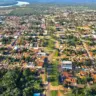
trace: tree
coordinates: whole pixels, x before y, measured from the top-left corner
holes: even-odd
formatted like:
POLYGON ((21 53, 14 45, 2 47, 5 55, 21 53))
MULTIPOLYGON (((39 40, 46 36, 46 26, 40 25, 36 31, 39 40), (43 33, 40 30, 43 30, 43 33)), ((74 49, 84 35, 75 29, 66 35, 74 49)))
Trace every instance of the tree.
POLYGON ((17 88, 16 88, 12 90, 14 96, 20 96, 21 94, 20 90, 17 88))
POLYGON ((89 96, 96 96, 96 84, 95 84, 91 87, 90 88, 87 93, 88 93, 89 96))
POLYGON ((0 96, 30 96, 35 92, 41 92, 43 91, 40 85, 42 84, 42 79, 40 77, 36 77, 36 73, 38 72, 31 72, 30 69, 20 70, 22 69, 16 68, 18 69, 11 70, 7 70, 5 73, 5 70, 3 74, 3 71, 1 72, 0 73, 2 73, 3 76, 1 76, 0 81, 0 96))
POLYGON ((54 47, 54 42, 51 40, 49 40, 48 43, 48 48, 49 48, 53 49, 54 47))
POLYGON ((3 86, 5 86, 11 89, 15 88, 16 87, 16 83, 15 83, 17 79, 17 77, 14 71, 8 71, 4 76, 2 82, 3 86))
POLYGON ((55 52, 55 56, 58 57, 59 53, 57 49, 55 52))

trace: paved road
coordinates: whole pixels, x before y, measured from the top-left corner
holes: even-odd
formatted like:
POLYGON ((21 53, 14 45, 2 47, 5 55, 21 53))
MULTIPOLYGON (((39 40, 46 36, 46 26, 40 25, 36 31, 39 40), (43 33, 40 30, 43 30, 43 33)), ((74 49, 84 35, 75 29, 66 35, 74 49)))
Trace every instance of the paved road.
POLYGON ((48 59, 51 63, 54 56, 55 51, 54 51, 48 56, 48 59))
POLYGON ((46 92, 46 96, 51 96, 50 86, 50 82, 48 85, 48 88, 46 92))
POLYGON ((90 52, 86 43, 81 39, 81 35, 79 33, 79 36, 78 36, 80 40, 81 41, 83 46, 85 49, 91 61, 93 66, 95 65, 94 58, 93 58, 91 53, 90 52))
POLYGON ((11 46, 15 46, 18 39, 21 35, 21 32, 19 32, 17 38, 12 42, 11 46))
POLYGON ((92 63, 93 66, 95 64, 94 59, 92 56, 91 52, 90 52, 86 43, 84 42, 82 42, 85 49, 92 63))

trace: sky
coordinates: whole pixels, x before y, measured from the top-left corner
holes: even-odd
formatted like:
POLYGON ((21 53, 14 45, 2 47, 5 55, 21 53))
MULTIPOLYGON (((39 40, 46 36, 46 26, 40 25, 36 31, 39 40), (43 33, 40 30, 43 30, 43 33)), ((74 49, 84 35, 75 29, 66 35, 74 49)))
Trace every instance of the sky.
POLYGON ((92 3, 96 2, 96 0, 23 0, 21 1, 25 1, 36 2, 34 1, 39 2, 71 2, 82 3, 86 3, 84 2, 88 3, 92 3))
POLYGON ((6 1, 4 2, 8 1, 6 2, 11 1, 9 2, 14 1, 22 1, 35 2, 57 2, 62 3, 63 2, 76 3, 96 3, 96 0, 0 0, 1 1, 6 1))

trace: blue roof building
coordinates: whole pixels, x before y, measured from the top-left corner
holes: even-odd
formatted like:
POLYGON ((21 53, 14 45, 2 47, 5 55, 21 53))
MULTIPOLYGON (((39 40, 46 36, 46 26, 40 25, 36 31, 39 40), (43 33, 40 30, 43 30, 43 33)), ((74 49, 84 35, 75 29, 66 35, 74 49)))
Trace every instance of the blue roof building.
POLYGON ((34 93, 34 95, 32 96, 40 96, 40 93, 34 93))

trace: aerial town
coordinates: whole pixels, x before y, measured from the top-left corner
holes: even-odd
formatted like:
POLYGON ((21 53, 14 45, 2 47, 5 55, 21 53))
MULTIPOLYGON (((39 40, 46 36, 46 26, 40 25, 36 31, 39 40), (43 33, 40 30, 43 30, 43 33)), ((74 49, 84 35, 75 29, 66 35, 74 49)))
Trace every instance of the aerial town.
POLYGON ((67 6, 66 7, 55 5, 54 6, 44 5, 42 8, 42 5, 38 5, 34 6, 32 5, 34 9, 33 11, 31 9, 31 5, 29 6, 24 6, 17 8, 16 7, 12 8, 1 8, 0 11, 0 96, 96 96, 96 10, 87 8, 87 7, 84 8, 83 6, 79 8, 75 7, 67 6), (40 9, 36 7, 40 6, 40 9), (41 10, 42 12, 39 11, 41 10), (33 12, 32 14, 31 11, 33 12))

